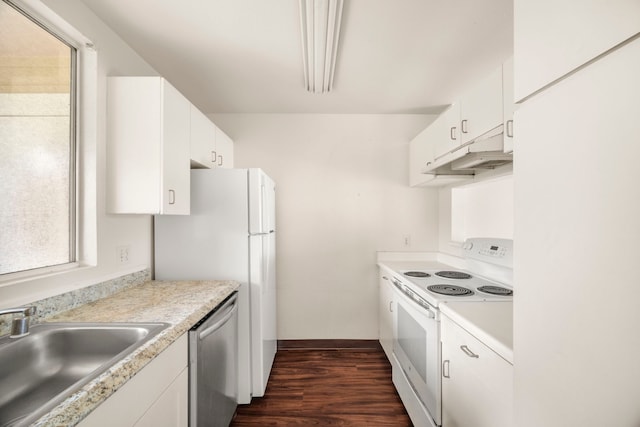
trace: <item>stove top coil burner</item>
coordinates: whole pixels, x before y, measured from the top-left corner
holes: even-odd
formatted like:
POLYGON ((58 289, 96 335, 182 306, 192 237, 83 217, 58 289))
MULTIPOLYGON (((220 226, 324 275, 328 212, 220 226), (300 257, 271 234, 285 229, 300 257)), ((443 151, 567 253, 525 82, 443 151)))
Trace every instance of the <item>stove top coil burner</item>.
POLYGON ((436 275, 444 278, 453 279, 470 279, 472 276, 469 274, 463 272, 455 271, 440 271, 434 274, 436 274, 436 275))
POLYGON ((472 290, 462 287, 453 285, 443 284, 438 284, 434 285, 431 285, 427 287, 428 290, 439 294, 451 296, 470 296, 474 294, 472 290))
POLYGON ((431 275, 425 272, 419 271, 408 271, 404 273, 402 273, 406 276, 420 278, 427 278, 431 276, 431 275))
POLYGON ((511 296, 513 295, 513 291, 509 289, 502 287, 498 286, 486 285, 487 286, 482 286, 477 288, 478 291, 494 295, 507 296, 511 296))

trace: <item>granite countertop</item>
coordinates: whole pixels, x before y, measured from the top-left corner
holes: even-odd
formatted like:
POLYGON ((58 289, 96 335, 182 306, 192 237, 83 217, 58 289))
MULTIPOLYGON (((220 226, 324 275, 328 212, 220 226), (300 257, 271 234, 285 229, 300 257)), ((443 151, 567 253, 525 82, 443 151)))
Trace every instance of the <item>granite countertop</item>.
POLYGON ((441 312, 495 352, 508 362, 513 364, 513 305, 512 301, 494 302, 466 302, 450 301, 440 305, 441 312))
POLYGON ((52 427, 76 425, 92 411, 159 354, 186 332, 197 322, 240 286, 237 282, 229 281, 150 281, 48 318, 46 322, 164 322, 170 325, 152 339, 136 349, 133 353, 118 362, 101 375, 70 396, 37 421, 32 425, 52 427))

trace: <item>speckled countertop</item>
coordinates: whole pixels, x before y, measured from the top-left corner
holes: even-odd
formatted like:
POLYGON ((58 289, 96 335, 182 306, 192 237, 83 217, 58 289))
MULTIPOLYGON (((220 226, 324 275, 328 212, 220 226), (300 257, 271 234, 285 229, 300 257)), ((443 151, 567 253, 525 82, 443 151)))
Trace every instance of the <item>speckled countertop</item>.
POLYGON ((240 286, 234 281, 150 281, 62 313, 47 319, 48 322, 164 322, 170 324, 167 328, 126 357, 115 364, 104 373, 69 397, 32 425, 41 427, 73 426, 78 423, 159 354, 186 332, 198 321, 207 314, 229 295, 240 286))

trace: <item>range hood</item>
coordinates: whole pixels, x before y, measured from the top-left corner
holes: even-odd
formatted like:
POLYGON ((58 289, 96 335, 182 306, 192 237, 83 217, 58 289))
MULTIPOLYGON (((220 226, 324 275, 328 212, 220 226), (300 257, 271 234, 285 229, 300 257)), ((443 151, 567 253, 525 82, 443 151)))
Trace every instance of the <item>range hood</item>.
POLYGON ((504 153, 504 139, 503 126, 501 125, 481 136, 448 152, 436 157, 431 167, 423 172, 428 173, 454 174, 458 173, 466 175, 476 170, 482 170, 491 169, 512 163, 513 159, 512 153, 504 153))
POLYGON ((463 157, 451 163, 451 169, 454 171, 463 170, 492 169, 512 163, 512 155, 503 153, 493 152, 483 152, 479 153, 468 153, 463 157))
POLYGON ((473 179, 476 173, 501 167, 512 163, 513 157, 512 152, 504 153, 504 139, 503 126, 501 125, 468 143, 457 147, 453 150, 439 155, 420 172, 430 178, 421 185, 426 186, 441 186, 466 181, 473 179))

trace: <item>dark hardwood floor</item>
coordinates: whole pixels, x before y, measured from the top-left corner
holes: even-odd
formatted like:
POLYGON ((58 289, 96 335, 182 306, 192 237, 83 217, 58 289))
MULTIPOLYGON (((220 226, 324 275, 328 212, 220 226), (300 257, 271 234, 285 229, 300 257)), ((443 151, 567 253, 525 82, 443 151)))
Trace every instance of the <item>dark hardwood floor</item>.
POLYGON ((279 347, 264 398, 253 398, 251 405, 240 405, 230 427, 259 426, 369 426, 412 427, 411 422, 392 383, 391 376, 391 367, 378 341, 315 340, 303 341, 279 341, 279 347))

